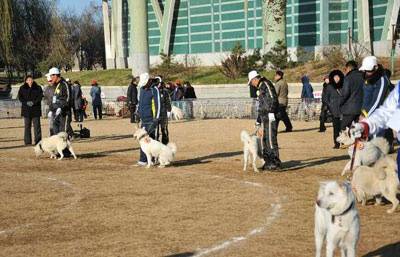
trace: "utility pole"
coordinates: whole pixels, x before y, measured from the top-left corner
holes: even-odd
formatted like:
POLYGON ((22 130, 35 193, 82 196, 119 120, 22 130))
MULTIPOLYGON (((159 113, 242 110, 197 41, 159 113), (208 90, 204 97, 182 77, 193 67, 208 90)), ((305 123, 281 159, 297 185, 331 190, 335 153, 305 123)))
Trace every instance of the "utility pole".
POLYGON ((396 25, 394 24, 392 24, 392 37, 391 52, 390 57, 391 55, 391 71, 393 76, 395 72, 394 64, 394 61, 396 42, 397 37, 396 32, 396 25))

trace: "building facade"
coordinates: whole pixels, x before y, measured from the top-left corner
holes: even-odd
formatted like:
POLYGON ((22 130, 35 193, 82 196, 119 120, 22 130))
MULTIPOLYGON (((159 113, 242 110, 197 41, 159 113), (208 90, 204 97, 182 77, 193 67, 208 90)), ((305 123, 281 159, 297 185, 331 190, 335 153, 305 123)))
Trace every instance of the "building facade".
POLYGON ((223 57, 239 42, 245 49, 251 51, 257 47, 266 51, 272 47, 277 40, 282 40, 293 53, 299 46, 311 51, 319 52, 323 47, 332 45, 357 46, 370 53, 380 56, 390 56, 393 24, 400 24, 399 14, 400 0, 286 0, 133 0, 103 0, 103 7, 107 64, 107 68, 131 68, 135 62, 134 58, 138 42, 147 42, 150 65, 159 62, 159 53, 172 54, 183 61, 194 55, 204 65, 212 65, 220 62, 223 57), (139 28, 137 15, 147 20, 147 24, 141 24, 139 28), (138 2, 143 2, 147 6, 135 7, 138 2), (146 33, 141 33, 147 25, 146 33))

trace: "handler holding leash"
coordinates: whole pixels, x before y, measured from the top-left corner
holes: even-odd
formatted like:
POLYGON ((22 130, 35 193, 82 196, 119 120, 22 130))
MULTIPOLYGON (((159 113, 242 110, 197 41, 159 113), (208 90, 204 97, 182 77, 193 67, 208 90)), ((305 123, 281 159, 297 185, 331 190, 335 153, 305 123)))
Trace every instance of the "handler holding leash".
MULTIPOLYGON (((353 136, 357 138, 362 138, 367 139, 369 135, 373 135, 380 131, 385 129, 390 128, 397 132, 397 139, 400 140, 400 103, 399 99, 400 91, 400 81, 396 87, 389 95, 382 105, 376 109, 373 113, 368 116, 368 118, 364 119, 357 123, 352 127, 350 131, 353 136)), ((400 166, 400 148, 397 155, 397 163, 398 169, 400 166)), ((400 174, 398 170, 399 180, 400 178, 400 174)))
POLYGON ((265 170, 275 170, 280 169, 281 165, 281 161, 279 158, 279 152, 277 138, 276 113, 279 111, 279 104, 277 95, 274 87, 271 81, 270 81, 264 77, 262 77, 254 70, 248 73, 248 77, 249 81, 248 82, 249 85, 258 89, 258 102, 259 100, 258 116, 256 124, 256 127, 260 127, 261 123, 263 124, 263 158, 265 163, 262 169, 265 170))

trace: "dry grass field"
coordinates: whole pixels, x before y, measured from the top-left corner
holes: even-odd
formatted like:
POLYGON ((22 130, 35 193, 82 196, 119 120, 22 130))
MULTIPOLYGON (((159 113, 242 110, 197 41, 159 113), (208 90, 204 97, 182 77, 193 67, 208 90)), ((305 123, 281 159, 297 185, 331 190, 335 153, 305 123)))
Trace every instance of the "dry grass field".
MULTIPOLYGON (((333 179, 342 180, 340 173, 348 158, 346 150, 333 150, 331 127, 326 133, 317 133, 317 122, 294 122, 295 131, 291 133, 280 133, 278 137, 284 172, 253 174, 250 170, 246 173, 242 171, 242 146, 239 136, 241 129, 253 130, 253 120, 200 120, 170 123, 171 140, 179 146, 176 160, 171 167, 146 169, 134 166, 139 157, 138 144, 132 137, 134 127, 126 120, 107 118, 101 121, 88 120, 85 125, 91 129, 92 138, 72 142, 79 159, 51 160, 46 155, 36 159, 32 147, 23 147, 23 121, 19 119, 0 121, 0 256, 170 256, 178 257, 201 256, 241 256, 298 257, 314 255, 314 201, 320 181, 333 179)), ((367 257, 379 256, 386 257, 400 256, 400 209, 392 215, 385 213, 390 205, 376 206, 371 204, 364 207, 358 204, 361 220, 361 236, 358 249, 358 256, 367 257)), ((42 132, 45 136, 48 132, 47 123, 43 120, 42 132)))

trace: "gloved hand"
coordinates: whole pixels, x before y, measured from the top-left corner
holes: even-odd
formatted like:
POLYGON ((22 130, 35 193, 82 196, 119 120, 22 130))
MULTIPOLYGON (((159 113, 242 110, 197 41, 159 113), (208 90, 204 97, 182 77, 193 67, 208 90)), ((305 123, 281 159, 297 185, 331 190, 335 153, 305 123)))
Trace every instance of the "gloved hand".
POLYGON ((31 107, 33 106, 33 102, 32 101, 28 101, 27 104, 30 108, 31 107))
POLYGON ((61 113, 61 108, 58 108, 56 111, 56 116, 60 115, 61 113))
POLYGON ((361 122, 353 124, 350 130, 350 135, 355 138, 367 138, 369 133, 369 127, 367 123, 363 122, 361 122))
POLYGON ((261 123, 260 123, 256 121, 254 126, 255 126, 256 131, 257 130, 261 127, 261 123))
POLYGON ((49 111, 48 115, 47 115, 49 119, 51 119, 53 115, 53 112, 51 111, 49 111))
POLYGON ((171 112, 167 112, 167 118, 170 119, 171 117, 171 112))

